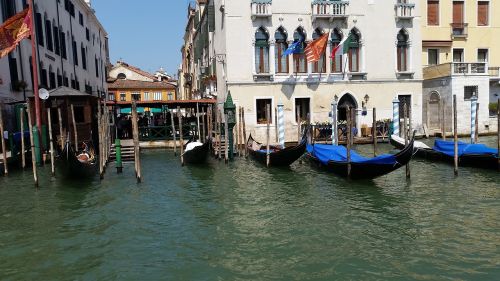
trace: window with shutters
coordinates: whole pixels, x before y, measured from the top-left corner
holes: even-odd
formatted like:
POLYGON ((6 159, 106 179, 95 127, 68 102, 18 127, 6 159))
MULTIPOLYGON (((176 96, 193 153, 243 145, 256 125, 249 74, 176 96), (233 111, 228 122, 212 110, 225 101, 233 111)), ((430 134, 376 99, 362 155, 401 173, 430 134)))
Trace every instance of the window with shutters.
POLYGON ((408 36, 404 30, 402 30, 398 33, 397 38, 397 70, 400 72, 408 71, 408 36))
POLYGON ((360 36, 357 30, 353 29, 350 34, 351 40, 350 38, 348 54, 349 62, 349 71, 352 72, 359 72, 359 63, 360 57, 359 59, 360 40, 360 36))
MULTIPOLYGON (((335 54, 335 56, 331 61, 332 65, 331 68, 333 73, 340 73, 343 71, 342 66, 342 57, 343 55, 342 50, 338 50, 335 54)), ((338 29, 335 28, 332 33, 331 36, 331 46, 332 50, 339 45, 342 39, 342 36, 338 29)))
POLYGON ((437 0, 428 0, 427 3, 427 25, 431 26, 435 26, 439 25, 439 1, 437 0))
POLYGON ((488 26, 489 24, 489 1, 478 1, 477 4, 478 5, 477 10, 478 13, 477 18, 478 18, 477 23, 478 26, 488 26))
MULTIPOLYGON (((316 73, 325 73, 326 71, 326 52, 324 52, 320 58, 320 60, 316 62, 313 63, 313 72, 316 73)), ((313 34, 313 40, 315 40, 317 39, 324 34, 324 32, 318 28, 315 31, 313 34)))
POLYGON ((286 50, 288 48, 287 39, 287 35, 285 31, 281 26, 276 32, 275 35, 275 42, 276 40, 275 49, 275 67, 276 73, 287 73, 289 72, 288 61, 288 56, 283 56, 283 54, 286 50))
POLYGON ((305 44, 306 37, 305 32, 300 26, 294 33, 294 43, 298 42, 302 42, 300 47, 302 51, 299 53, 293 54, 294 68, 294 72, 297 73, 307 73, 307 62, 305 56, 303 52, 306 47, 306 42, 305 44))
POLYGON ((255 34, 255 70, 257 74, 264 74, 269 73, 269 40, 268 42, 269 37, 266 31, 262 27, 257 30, 255 34))

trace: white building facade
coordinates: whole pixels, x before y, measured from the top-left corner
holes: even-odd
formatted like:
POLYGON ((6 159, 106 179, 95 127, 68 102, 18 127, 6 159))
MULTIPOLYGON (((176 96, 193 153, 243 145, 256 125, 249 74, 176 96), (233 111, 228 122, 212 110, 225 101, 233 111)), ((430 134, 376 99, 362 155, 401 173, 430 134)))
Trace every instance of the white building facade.
MULTIPOLYGON (((246 126, 257 139, 263 140, 266 131, 265 106, 270 103, 273 109, 279 103, 284 103, 286 141, 297 141, 297 107, 303 120, 309 114, 312 123, 330 122, 331 103, 337 98, 339 109, 339 120, 345 120, 345 106, 356 107, 356 127, 372 124, 372 108, 377 108, 377 120, 392 118, 392 103, 395 98, 407 102, 412 114, 413 128, 422 127, 422 82, 420 22, 418 5, 392 0, 383 1, 365 0, 336 1, 322 0, 211 0, 207 5, 214 5, 215 15, 215 29, 213 41, 217 64, 218 103, 223 103, 229 90, 236 105, 245 107, 246 126), (325 33, 330 34, 326 54, 319 63, 307 63, 303 55, 282 56, 283 51, 296 40, 303 40, 307 43, 325 33), (347 54, 331 59, 330 54, 332 49, 350 34, 352 39, 347 54)), ((272 110, 271 124, 276 119, 272 110)))
MULTIPOLYGON (((33 20, 35 31, 39 81, 40 88, 52 89, 62 86, 70 87, 77 90, 95 96, 106 97, 107 88, 106 79, 106 69, 109 64, 109 54, 107 34, 95 15, 89 0, 52 0, 48 1, 34 0, 34 16, 33 20)), ((24 39, 16 50, 0 60, 2 85, 0 85, 0 99, 12 102, 25 100, 25 93, 33 93, 33 86, 31 64, 31 43, 29 39, 24 39)), ((4 21, 8 18, 24 9, 29 1, 23 0, 2 0, 1 10, 4 21)))

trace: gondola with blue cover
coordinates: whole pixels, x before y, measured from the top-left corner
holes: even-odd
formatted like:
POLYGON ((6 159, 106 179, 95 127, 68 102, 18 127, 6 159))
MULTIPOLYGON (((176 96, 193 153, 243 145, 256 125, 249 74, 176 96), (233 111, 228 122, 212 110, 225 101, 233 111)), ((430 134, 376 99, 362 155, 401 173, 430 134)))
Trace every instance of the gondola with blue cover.
POLYGON ((337 175, 343 177, 348 177, 348 165, 350 164, 351 168, 350 179, 356 180, 359 179, 371 179, 385 175, 392 172, 405 165, 411 160, 413 154, 414 134, 411 140, 398 154, 386 154, 371 158, 362 156, 355 151, 351 149, 350 154, 350 160, 348 163, 347 154, 347 149, 345 146, 324 144, 308 144, 306 156, 312 163, 337 175))

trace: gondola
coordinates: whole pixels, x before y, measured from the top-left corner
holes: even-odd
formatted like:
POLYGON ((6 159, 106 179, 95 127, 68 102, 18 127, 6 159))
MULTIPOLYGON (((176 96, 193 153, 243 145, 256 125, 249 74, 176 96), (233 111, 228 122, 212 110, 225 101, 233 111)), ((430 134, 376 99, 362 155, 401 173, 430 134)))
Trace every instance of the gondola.
POLYGON ((192 137, 184 146, 183 158, 184 164, 192 165, 201 164, 205 163, 207 159, 209 153, 210 145, 210 139, 208 139, 203 143, 194 140, 192 137))
POLYGON ((84 142, 82 150, 75 152, 69 140, 65 145, 63 150, 60 156, 60 169, 65 178, 80 179, 88 179, 92 177, 96 173, 97 161, 94 149, 92 145, 88 143, 84 142))
MULTIPOLYGON (((350 151, 350 160, 351 170, 350 179, 354 180, 365 179, 371 179, 388 174, 405 165, 410 161, 413 155, 414 143, 414 134, 411 140, 398 154, 386 154, 371 158, 363 157, 353 150, 350 151)), ((348 170, 347 151, 346 147, 338 145, 318 144, 308 144, 306 156, 312 163, 337 175, 343 177, 348 177, 348 170)))
MULTIPOLYGON (((270 160, 269 167, 278 167, 289 166, 303 155, 305 151, 307 142, 304 136, 301 141, 298 145, 290 147, 283 148, 280 146, 274 145, 270 145, 270 160)), ((250 135, 246 144, 249 152, 249 155, 258 162, 262 163, 263 165, 267 165, 267 151, 266 146, 254 140, 252 136, 250 135)))
MULTIPOLYGON (((482 144, 470 144, 462 142, 458 142, 458 165, 464 167, 475 167, 485 169, 498 169, 498 149, 494 149, 482 144)), ((417 157, 431 161, 435 161, 444 162, 452 164, 454 163, 454 141, 436 140, 432 148, 421 142, 416 142, 415 147, 415 153, 417 157)), ((404 147, 404 140, 398 136, 394 135, 390 139, 391 144, 397 148, 401 148, 404 147)))

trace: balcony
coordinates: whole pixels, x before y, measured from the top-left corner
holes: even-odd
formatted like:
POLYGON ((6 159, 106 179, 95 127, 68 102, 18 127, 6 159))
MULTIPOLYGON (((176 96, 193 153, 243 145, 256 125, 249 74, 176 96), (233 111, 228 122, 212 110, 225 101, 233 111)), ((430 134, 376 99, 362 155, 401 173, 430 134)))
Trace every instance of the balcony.
POLYGON ((454 38, 467 38, 468 34, 468 23, 452 23, 450 24, 451 28, 451 37, 454 38))
POLYGON ((487 63, 469 63, 455 62, 453 63, 448 63, 424 67, 423 74, 424 80, 453 76, 458 76, 475 75, 486 76, 490 75, 487 65, 487 63))
POLYGON ((489 67, 488 70, 488 74, 489 72, 490 79, 495 80, 500 80, 500 67, 489 67))
POLYGON ((272 4, 272 0, 252 0, 251 3, 251 14, 253 21, 257 18, 268 18, 272 16, 272 8, 271 10, 272 4))
POLYGON ((345 19, 349 16, 348 11, 349 1, 337 0, 313 0, 312 5, 312 17, 314 21, 318 19, 327 19, 331 21, 338 19, 345 19))
POLYGON ((415 7, 415 4, 411 3, 404 3, 400 2, 395 5, 396 19, 398 20, 413 19, 414 15, 413 15, 415 7))

